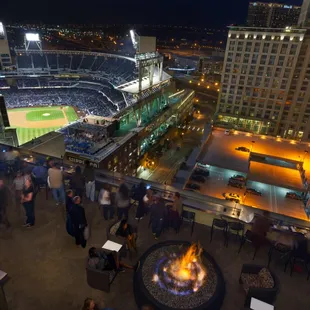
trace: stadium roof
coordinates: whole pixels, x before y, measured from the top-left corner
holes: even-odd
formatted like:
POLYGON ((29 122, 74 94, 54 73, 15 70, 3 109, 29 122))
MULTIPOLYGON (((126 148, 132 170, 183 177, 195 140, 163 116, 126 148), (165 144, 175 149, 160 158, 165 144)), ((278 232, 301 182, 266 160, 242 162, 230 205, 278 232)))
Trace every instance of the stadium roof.
MULTIPOLYGON (((167 80, 172 79, 170 75, 164 72, 163 73, 162 79, 160 82, 160 78, 157 72, 155 72, 153 78, 153 82, 152 86, 150 83, 150 79, 147 77, 142 78, 141 91, 143 91, 151 87, 153 87, 167 81, 167 80)), ((138 94, 139 92, 139 80, 137 79, 132 81, 131 81, 118 86, 116 89, 125 92, 133 94, 138 94)))

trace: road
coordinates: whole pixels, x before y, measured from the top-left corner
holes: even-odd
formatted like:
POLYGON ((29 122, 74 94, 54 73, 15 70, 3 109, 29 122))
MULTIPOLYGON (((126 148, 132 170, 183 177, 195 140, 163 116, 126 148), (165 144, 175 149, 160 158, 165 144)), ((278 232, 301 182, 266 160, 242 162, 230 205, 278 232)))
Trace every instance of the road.
POLYGON ((209 119, 211 112, 210 106, 199 102, 200 113, 195 113, 194 118, 188 125, 180 126, 184 135, 180 135, 179 129, 175 128, 167 133, 167 135, 161 139, 169 138, 173 143, 173 147, 169 150, 161 157, 157 166, 154 170, 147 169, 141 172, 137 177, 162 183, 171 184, 174 176, 182 163, 195 147, 199 145, 201 141, 206 120, 209 119), (177 150, 176 146, 180 146, 180 150, 177 150))

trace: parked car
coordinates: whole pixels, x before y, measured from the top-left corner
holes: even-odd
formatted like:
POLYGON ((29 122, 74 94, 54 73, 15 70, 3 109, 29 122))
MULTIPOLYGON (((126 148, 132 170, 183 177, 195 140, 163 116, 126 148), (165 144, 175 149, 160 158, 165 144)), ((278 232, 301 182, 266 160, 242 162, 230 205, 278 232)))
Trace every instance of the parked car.
POLYGON ((232 180, 238 180, 244 182, 246 181, 246 178, 242 175, 234 175, 229 179, 232 180))
POLYGON ((241 196, 239 194, 231 193, 223 193, 223 195, 226 200, 235 201, 237 203, 241 202, 241 196))
POLYGON ((296 200, 303 200, 302 196, 294 192, 287 192, 286 194, 286 198, 288 198, 296 200))
POLYGON ((195 175, 201 175, 207 177, 211 174, 210 173, 208 170, 200 169, 195 169, 193 173, 195 175))
POLYGON ((238 188, 243 188, 244 186, 243 182, 241 182, 237 180, 230 180, 229 179, 228 186, 230 186, 238 188))
POLYGON ((251 194, 255 195, 262 196, 262 192, 259 191, 253 188, 247 188, 246 191, 247 194, 251 194))
POLYGON ((224 134, 226 135, 230 135, 231 134, 231 130, 227 129, 228 130, 225 130, 224 134))
POLYGON ((250 152, 250 149, 242 146, 240 147, 235 148, 235 150, 243 152, 250 152))
POLYGON ((205 180, 204 176, 196 174, 193 174, 190 179, 197 182, 201 183, 205 183, 205 180))
POLYGON ((198 184, 192 183, 187 183, 186 186, 186 188, 194 190, 200 190, 200 186, 198 184))

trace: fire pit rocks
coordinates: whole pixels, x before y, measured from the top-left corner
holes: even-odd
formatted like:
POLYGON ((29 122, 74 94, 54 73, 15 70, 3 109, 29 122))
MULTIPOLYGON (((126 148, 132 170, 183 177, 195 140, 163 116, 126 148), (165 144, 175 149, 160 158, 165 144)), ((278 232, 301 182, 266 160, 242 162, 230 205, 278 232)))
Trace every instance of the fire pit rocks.
POLYGON ((187 242, 177 241, 166 241, 168 242, 158 243, 147 250, 140 259, 140 267, 135 274, 134 279, 134 291, 137 304, 140 307, 145 304, 153 305, 157 309, 194 309, 198 310, 207 309, 217 310, 221 308, 225 293, 225 286, 222 274, 214 259, 197 244, 191 244, 187 242))

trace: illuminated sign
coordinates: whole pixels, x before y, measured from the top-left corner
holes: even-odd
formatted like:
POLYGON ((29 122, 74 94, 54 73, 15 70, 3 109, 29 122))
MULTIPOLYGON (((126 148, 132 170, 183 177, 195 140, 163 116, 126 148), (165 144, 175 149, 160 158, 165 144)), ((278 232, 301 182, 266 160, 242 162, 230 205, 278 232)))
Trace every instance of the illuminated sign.
POLYGON ((39 42, 40 41, 39 36, 39 34, 37 33, 26 33, 26 40, 29 41, 39 42))
MULTIPOLYGON (((85 165, 85 161, 87 160, 84 159, 71 156, 68 156, 68 160, 71 162, 75 163, 76 164, 85 165)), ((94 162, 90 161, 90 166, 95 168, 99 168, 99 164, 94 162)))

